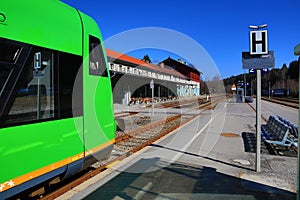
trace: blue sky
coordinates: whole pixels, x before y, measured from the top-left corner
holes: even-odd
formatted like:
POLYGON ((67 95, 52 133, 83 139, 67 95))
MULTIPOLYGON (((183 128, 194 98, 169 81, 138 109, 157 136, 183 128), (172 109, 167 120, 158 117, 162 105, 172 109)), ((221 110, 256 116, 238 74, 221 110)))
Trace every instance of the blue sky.
MULTIPOLYGON (((94 18, 101 30, 104 40, 124 31, 137 28, 146 27, 159 27, 174 30, 186 35, 200 44, 207 52, 211 57, 218 68, 222 77, 224 78, 243 73, 248 71, 242 69, 241 51, 249 51, 249 32, 248 25, 252 25, 268 24, 269 38, 269 50, 274 50, 275 58, 275 67, 280 69, 285 62, 288 66, 291 61, 298 59, 293 54, 293 49, 300 41, 300 15, 299 11, 300 5, 300 0, 254 0, 250 1, 238 0, 175 0, 171 1, 167 0, 153 0, 149 1, 131 0, 126 1, 122 0, 99 1, 93 0, 88 1, 76 0, 63 0, 63 2, 75 7, 94 18)), ((169 52, 145 49, 146 50, 132 52, 130 55, 140 58, 147 53, 152 60, 164 60, 168 55, 175 56, 169 52)), ((204 72, 201 68, 205 67, 205 63, 201 66, 195 66, 204 72)))

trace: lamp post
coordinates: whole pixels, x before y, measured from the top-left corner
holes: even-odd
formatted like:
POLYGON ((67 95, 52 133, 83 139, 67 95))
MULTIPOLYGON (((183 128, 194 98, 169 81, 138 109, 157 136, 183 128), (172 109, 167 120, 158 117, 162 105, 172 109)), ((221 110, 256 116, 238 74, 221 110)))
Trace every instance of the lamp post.
POLYGON ((246 98, 247 94, 246 96, 247 92, 247 88, 246 84, 247 86, 246 77, 246 73, 244 73, 244 95, 246 98))
POLYGON ((251 80, 251 97, 253 97, 253 87, 252 89, 253 84, 253 80, 251 80))
POLYGON ((150 82, 150 88, 152 91, 152 116, 154 116, 154 83, 153 78, 150 82))
POLYGON ((264 28, 268 27, 267 26, 267 24, 263 24, 258 26, 256 25, 250 25, 249 28, 250 29, 258 30, 264 28))
POLYGON ((270 99, 270 80, 268 83, 268 99, 270 99))

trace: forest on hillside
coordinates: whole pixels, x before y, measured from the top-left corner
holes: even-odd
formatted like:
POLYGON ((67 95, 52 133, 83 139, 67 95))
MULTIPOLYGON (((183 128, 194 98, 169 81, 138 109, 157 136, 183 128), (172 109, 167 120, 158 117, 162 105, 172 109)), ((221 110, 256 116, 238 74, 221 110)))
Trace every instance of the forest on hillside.
MULTIPOLYGON (((270 70, 267 74, 262 74, 261 83, 261 90, 268 90, 270 85, 270 90, 277 89, 290 89, 290 96, 298 96, 299 92, 299 83, 298 85, 299 77, 299 65, 298 61, 292 61, 288 67, 285 63, 281 68, 274 68, 270 70)), ((243 84, 244 80, 246 80, 247 86, 247 95, 250 95, 251 93, 256 94, 256 74, 251 74, 247 73, 245 74, 241 74, 236 76, 232 76, 223 80, 226 92, 230 94, 232 85, 235 84, 238 88, 238 86, 243 84)))

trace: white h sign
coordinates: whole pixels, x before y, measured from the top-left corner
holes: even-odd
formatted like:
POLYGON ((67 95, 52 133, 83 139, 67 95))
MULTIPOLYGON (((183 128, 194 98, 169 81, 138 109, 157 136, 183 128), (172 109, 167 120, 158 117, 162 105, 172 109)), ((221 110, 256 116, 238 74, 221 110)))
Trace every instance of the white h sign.
POLYGON ((150 82, 150 88, 153 89, 154 87, 154 81, 152 79, 150 82))
POLYGON ((259 30, 257 31, 250 31, 250 55, 257 55, 268 54, 268 34, 267 30, 259 30))

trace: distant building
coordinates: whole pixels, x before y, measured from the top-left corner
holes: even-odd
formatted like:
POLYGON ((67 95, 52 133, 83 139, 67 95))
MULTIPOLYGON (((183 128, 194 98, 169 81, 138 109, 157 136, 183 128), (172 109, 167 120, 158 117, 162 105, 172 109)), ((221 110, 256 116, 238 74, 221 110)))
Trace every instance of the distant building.
POLYGON ((200 76, 201 72, 200 72, 194 67, 190 65, 189 67, 186 63, 187 62, 182 61, 181 59, 175 60, 169 57, 170 58, 165 59, 164 61, 160 62, 160 65, 165 65, 169 66, 179 72, 183 75, 187 77, 188 77, 191 82, 191 83, 186 89, 186 86, 177 88, 179 89, 178 93, 181 94, 178 96, 200 95, 200 76))
MULTIPOLYGON (((121 53, 106 48, 106 52, 108 60, 109 68, 113 77, 111 79, 112 82, 114 102, 117 103, 128 104, 132 98, 147 98, 151 97, 150 81, 153 80, 154 82, 154 96, 160 98, 166 97, 167 98, 171 98, 177 96, 185 96, 198 95, 200 89, 199 82, 194 81, 189 77, 180 73, 177 69, 170 67, 163 65, 165 64, 156 65, 149 63, 143 61, 121 53)), ((193 77, 197 77, 194 74, 193 77)))

